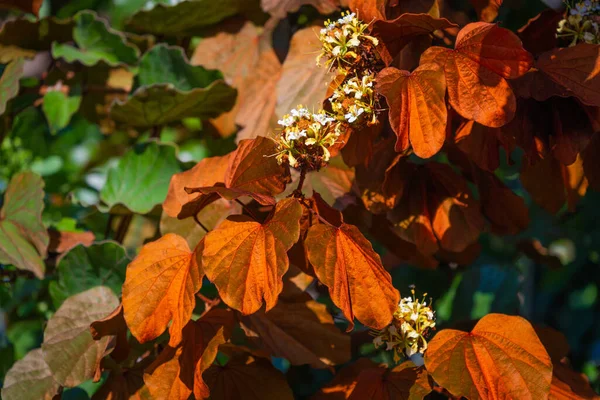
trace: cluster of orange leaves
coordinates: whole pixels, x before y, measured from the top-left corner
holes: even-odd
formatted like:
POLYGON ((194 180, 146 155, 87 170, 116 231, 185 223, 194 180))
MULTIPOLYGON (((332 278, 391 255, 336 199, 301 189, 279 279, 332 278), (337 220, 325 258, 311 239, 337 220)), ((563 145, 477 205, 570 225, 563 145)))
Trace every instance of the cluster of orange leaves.
MULTIPOLYGON (((558 12, 547 11, 516 33, 489 22, 470 23, 458 31, 458 25, 426 13, 406 13, 401 2, 354 0, 349 5, 364 21, 372 21, 370 33, 380 39, 380 58, 386 66, 377 75, 377 90, 387 101, 389 124, 395 136, 386 136, 383 125, 350 133, 345 146, 336 150, 356 172, 355 190, 361 201, 341 212, 328 205, 317 192, 306 198, 298 189, 286 198, 284 192, 292 180, 289 167, 276 163, 274 141, 264 137, 242 140, 236 150, 226 156, 207 158, 188 171, 173 176, 163 208, 169 216, 181 219, 194 218, 220 200, 250 199, 241 215, 230 215, 191 248, 185 238, 171 233, 145 245, 127 270, 121 307, 99 326, 107 326, 103 335, 123 333, 124 323, 140 343, 150 342, 169 330, 169 343, 143 372, 143 380, 154 398, 186 399, 193 394, 195 398, 292 398, 284 378, 268 363, 267 355, 283 356, 293 364, 308 364, 318 368, 345 363, 349 358, 350 339, 337 331, 325 307, 298 293, 291 295, 284 290, 291 263, 323 284, 353 329, 355 319, 374 330, 389 325, 400 298, 379 256, 361 231, 366 232, 399 258, 432 268, 441 260, 467 263, 477 252, 477 239, 485 228, 499 234, 516 234, 530 222, 526 204, 492 173, 500 165, 499 148, 503 146, 508 154, 519 145, 524 151, 522 182, 534 200, 553 213, 565 206, 573 208, 589 186, 600 187, 600 171, 593 155, 600 143, 595 132, 600 129, 599 46, 583 44, 564 49, 556 48, 555 32, 558 12), (195 322, 191 317, 204 276, 214 284, 226 309, 207 301, 207 311, 195 322), (228 343, 237 324, 268 353, 252 351, 228 343), (454 167, 440 162, 413 163, 409 154, 428 159, 443 150, 454 167), (448 42, 456 34, 453 48, 430 46, 433 35, 448 42), (226 366, 213 365, 218 349, 231 357, 226 366), (478 190, 478 199, 472 194, 469 182, 478 190), (321 338, 309 345, 310 335, 321 338)), ((521 318, 489 314, 469 332, 442 329, 430 343, 423 368, 407 362, 391 370, 363 359, 344 369, 317 397, 364 399, 422 398, 432 391, 470 398, 580 398, 590 393, 584 380, 562 362, 567 353, 521 318)), ((477 2, 482 20, 493 20, 500 2, 477 2)))

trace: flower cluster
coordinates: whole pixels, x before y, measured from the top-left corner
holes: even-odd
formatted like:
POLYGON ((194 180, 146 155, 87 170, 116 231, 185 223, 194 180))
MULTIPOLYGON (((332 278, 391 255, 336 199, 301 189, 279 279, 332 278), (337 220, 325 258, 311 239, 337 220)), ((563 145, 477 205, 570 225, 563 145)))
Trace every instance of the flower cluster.
POLYGON ((600 0, 586 0, 578 1, 566 2, 568 13, 565 19, 560 21, 557 31, 557 37, 570 40, 569 46, 573 46, 581 42, 593 44, 600 44, 600 0))
POLYGON ((347 80, 335 90, 329 101, 338 121, 345 121, 351 124, 357 121, 361 122, 361 115, 369 124, 373 124, 377 122, 375 110, 375 97, 373 88, 374 78, 374 73, 369 73, 361 77, 355 76, 347 80))
POLYGON ((322 110, 317 113, 312 113, 301 105, 291 111, 287 114, 277 123, 283 128, 278 141, 278 148, 277 159, 279 163, 288 162, 292 168, 306 168, 310 170, 317 170, 323 166, 329 161, 330 155, 328 148, 335 143, 340 134, 335 123, 335 118, 328 116, 326 112, 322 110))
POLYGON ((427 348, 427 342, 425 338, 429 331, 435 327, 435 314, 429 305, 428 307, 425 298, 426 294, 423 295, 423 299, 420 301, 416 298, 414 290, 412 290, 412 297, 403 298, 399 304, 391 325, 376 333, 375 338, 373 342, 377 348, 382 347, 385 343, 387 351, 394 351, 394 361, 399 362, 403 352, 408 358, 417 353, 423 353, 427 348))
POLYGON ((348 13, 336 21, 329 20, 325 22, 325 28, 321 29, 319 36, 322 46, 321 52, 317 58, 317 66, 322 58, 326 59, 326 66, 331 68, 335 63, 339 69, 346 69, 366 55, 373 53, 373 48, 378 45, 378 40, 374 37, 367 35, 368 24, 361 22, 354 13, 348 13))

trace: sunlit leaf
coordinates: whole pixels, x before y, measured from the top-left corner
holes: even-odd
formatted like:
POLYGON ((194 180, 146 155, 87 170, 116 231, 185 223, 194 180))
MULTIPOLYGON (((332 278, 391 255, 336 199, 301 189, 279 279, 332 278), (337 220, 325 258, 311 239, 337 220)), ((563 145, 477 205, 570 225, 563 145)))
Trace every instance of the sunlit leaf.
POLYGON ((44 359, 49 366, 55 380, 62 385, 68 387, 73 387, 93 377, 107 347, 109 338, 104 338, 95 342, 89 330, 89 324, 111 313, 119 304, 118 298, 109 288, 100 286, 78 294, 67 299, 50 319, 44 332, 44 341, 42 345, 44 359))
POLYGON ((44 360, 41 349, 36 349, 31 351, 22 359, 15 363, 5 376, 1 393, 3 399, 8 400, 20 400, 28 398, 34 399, 47 400, 52 400, 58 391, 60 384, 53 379, 52 372, 44 360))
MULTIPOLYGON (((138 255, 127 267, 126 279, 123 288, 123 303, 125 320, 133 335, 142 343, 156 338, 164 332, 169 322, 173 321, 169 329, 171 346, 176 346, 182 339, 182 330, 189 320, 195 305, 195 293, 201 288, 203 273, 201 268, 196 262, 196 256, 190 249, 185 239, 174 234, 167 234, 159 239, 144 246, 138 255)), ((196 250, 201 253, 202 245, 196 250)))
POLYGON ((358 376, 356 384, 348 400, 372 399, 377 400, 397 399, 416 400, 421 400, 432 391, 432 382, 426 370, 422 367, 416 367, 411 361, 407 361, 390 370, 384 367, 372 368, 363 370, 358 376))
POLYGON ((464 396, 470 399, 490 399, 499 397, 540 399, 548 397, 552 375, 552 364, 549 356, 529 323, 521 317, 498 314, 489 314, 480 320, 470 333, 447 329, 441 331, 430 341, 425 356, 425 366, 436 382, 455 396, 464 396))
POLYGON ((31 271, 39 278, 44 278, 45 266, 43 260, 46 256, 49 239, 47 231, 42 222, 41 216, 44 205, 44 182, 39 176, 31 172, 24 172, 13 176, 4 195, 3 207, 0 211, 0 264, 11 264, 18 268, 31 271))
POLYGON ((529 70, 533 62, 532 57, 523 47, 518 37, 510 31, 491 23, 479 22, 466 25, 458 34, 454 50, 438 47, 431 47, 421 57, 421 64, 433 62, 438 64, 444 69, 450 104, 461 116, 491 127, 499 127, 511 121, 514 117, 516 106, 515 96, 506 80, 517 78, 529 70))
POLYGON ((229 217, 214 230, 207 234, 201 263, 207 276, 217 287, 223 302, 247 315, 256 312, 265 302, 267 311, 273 308, 283 287, 282 278, 288 268, 289 262, 287 252, 298 240, 300 232, 300 219, 302 215, 302 207, 296 199, 287 199, 279 202, 264 224, 236 216, 229 217))

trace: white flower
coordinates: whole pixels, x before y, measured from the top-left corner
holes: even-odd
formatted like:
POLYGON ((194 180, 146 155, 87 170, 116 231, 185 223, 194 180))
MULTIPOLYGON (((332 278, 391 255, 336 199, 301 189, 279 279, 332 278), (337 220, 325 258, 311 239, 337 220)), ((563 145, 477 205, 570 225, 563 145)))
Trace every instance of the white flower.
POLYGON ((434 319, 434 315, 432 311, 427 311, 426 315, 427 315, 428 320, 430 320, 430 321, 434 319))
POLYGON ((352 111, 346 114, 345 115, 346 120, 350 123, 352 123, 357 120, 360 115, 365 111, 364 108, 361 107, 353 113, 352 111))
POLYGON ((336 43, 336 38, 335 38, 331 36, 327 36, 325 39, 326 42, 329 43, 336 43))
POLYGON ((286 140, 291 141, 299 139, 301 137, 306 137, 306 130, 295 132, 297 131, 288 131, 286 134, 286 140))
POLYGON ((393 342, 386 342, 387 348, 386 346, 386 351, 392 350, 394 347, 395 343, 393 342))
POLYGON ((585 32, 583 36, 584 41, 589 43, 594 41, 595 37, 592 33, 588 32, 585 32))
POLYGON ((327 115, 323 113, 318 113, 320 114, 313 114, 312 118, 323 126, 335 121, 335 119, 327 116, 327 115))
POLYGON ((354 35, 353 35, 352 39, 351 39, 347 42, 347 46, 350 47, 357 47, 360 45, 360 41, 358 38, 356 34, 354 35))
POLYGON ((288 161, 291 167, 294 168, 298 166, 298 162, 294 156, 290 154, 288 154, 288 161))
POLYGON ((332 53, 334 56, 338 56, 340 53, 342 49, 341 46, 337 46, 332 49, 332 53))
POLYGON ((373 341, 373 343, 377 348, 383 345, 383 340, 381 336, 377 336, 373 341))
POLYGON ((288 127, 294 124, 294 118, 291 116, 287 116, 280 120, 279 119, 278 124, 285 127, 288 127))
POLYGON ((411 320, 416 321, 417 321, 419 314, 415 312, 413 312, 410 317, 411 320))

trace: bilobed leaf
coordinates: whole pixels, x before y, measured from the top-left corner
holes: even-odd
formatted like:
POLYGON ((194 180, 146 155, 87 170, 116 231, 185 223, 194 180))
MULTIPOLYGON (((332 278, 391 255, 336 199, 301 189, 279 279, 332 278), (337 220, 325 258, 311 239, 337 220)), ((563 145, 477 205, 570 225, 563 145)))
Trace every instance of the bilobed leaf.
POLYGON ((114 242, 104 242, 92 245, 88 247, 81 245, 75 247, 61 257, 57 266, 58 279, 50 283, 49 290, 55 307, 59 307, 68 297, 100 285, 108 287, 118 296, 121 292, 121 287, 125 279, 125 270, 129 260, 122 246, 114 242))
POLYGON ((371 244, 356 227, 345 223, 338 227, 322 224, 312 226, 309 230, 305 242, 308 257, 316 272, 318 279, 328 287, 332 300, 342 311, 349 322, 349 330, 353 329, 355 316, 361 323, 375 329, 381 329, 389 324, 399 301, 400 294, 392 285, 390 275, 383 267, 379 256, 373 249, 371 244))
POLYGON ((37 16, 42 5, 43 1, 41 0, 2 0, 0 3, 0 8, 6 8, 17 9, 26 13, 31 13, 37 16))
POLYGON ((392 20, 378 20, 373 23, 372 34, 380 40, 381 45, 378 49, 386 65, 390 65, 403 48, 417 37, 431 34, 437 30, 441 30, 451 28, 456 28, 459 26, 443 18, 435 18, 428 14, 418 14, 404 13, 397 18, 392 20))
POLYGON ((508 156, 516 148, 516 142, 515 138, 500 128, 492 128, 484 126, 473 121, 465 121, 457 130, 454 140, 458 148, 464 153, 480 168, 484 170, 494 172, 500 164, 499 149, 501 145, 505 150, 508 156))
POLYGON ((300 232, 300 219, 302 215, 302 207, 295 198, 280 200, 264 224, 235 216, 228 218, 214 230, 207 234, 201 263, 207 276, 216 286, 224 302, 246 315, 254 313, 265 303, 267 311, 273 308, 277 302, 277 298, 283 287, 282 278, 288 268, 289 263, 287 252, 298 240, 300 232))
POLYGON ((446 86, 443 71, 435 65, 422 65, 411 73, 391 67, 381 71, 377 77, 378 90, 385 96, 389 106, 389 117, 390 123, 398 138, 395 147, 398 152, 406 150, 411 145, 416 155, 422 158, 429 158, 438 152, 443 145, 446 134, 447 112, 445 101, 446 86))
POLYGON ((600 66, 600 50, 597 45, 582 43, 575 46, 553 50, 542 54, 538 59, 535 66, 553 81, 557 84, 564 88, 572 95, 576 97, 585 104, 592 106, 600 106, 600 74, 597 73, 600 66))
POLYGON ((106 183, 100 193, 100 199, 110 209, 120 205, 124 206, 131 211, 142 214, 150 212, 154 207, 164 201, 168 190, 168 183, 172 175, 180 171, 180 167, 176 155, 176 150, 174 146, 152 142, 136 146, 127 152, 120 160, 117 166, 109 171, 106 183))
POLYGON ((351 358, 350 337, 342 333, 335 325, 332 317, 327 310, 326 306, 315 301, 299 299, 292 302, 280 300, 274 308, 268 312, 259 311, 249 316, 242 318, 243 327, 248 337, 260 345, 273 356, 286 358, 292 365, 308 364, 314 368, 326 368, 327 366, 343 364, 351 358), (320 340, 313 340, 316 336, 320 340))
POLYGON ((583 163, 580 156, 573 164, 566 166, 562 164, 552 156, 548 156, 542 160, 537 161, 533 166, 529 164, 524 159, 520 176, 521 181, 524 187, 529 193, 534 201, 550 213, 555 214, 566 204, 568 209, 573 211, 579 199, 585 195, 588 187, 588 181, 584 173, 583 163))
POLYGON ((255 13, 259 8, 259 0, 226 0, 216 3, 212 0, 186 0, 173 5, 162 3, 156 3, 153 8, 140 10, 129 19, 126 24, 127 30, 163 36, 197 36, 206 33, 207 29, 223 20, 240 14, 255 13))
POLYGON ((493 22, 496 18, 498 14, 498 11, 504 0, 470 0, 471 4, 474 6, 478 16, 481 21, 489 22, 493 22))
POLYGON ((109 340, 109 336, 95 342, 89 329, 91 323, 104 317, 112 312, 119 304, 118 298, 109 288, 100 286, 78 294, 67 299, 50 319, 44 332, 44 341, 42 345, 43 356, 50 369, 55 380, 65 387, 73 387, 93 377, 104 354, 109 340))
POLYGON ((369 368, 362 371, 358 376, 356 384, 348 400, 370 399, 375 400, 402 399, 411 400, 421 400, 432 391, 432 381, 424 367, 416 367, 411 361, 407 361, 390 370, 384 367, 369 368))
POLYGON ((293 400, 294 396, 284 375, 271 364, 268 360, 244 354, 235 354, 225 366, 214 365, 207 370, 203 376, 209 388, 212 399, 231 400, 261 400, 266 399, 293 400))
POLYGON ((52 43, 52 56, 55 58, 61 58, 70 63, 77 61, 87 66, 92 66, 97 64, 102 61, 111 66, 117 66, 123 64, 136 64, 139 56, 139 51, 135 46, 128 44, 123 34, 110 28, 107 21, 100 18, 93 12, 86 10, 80 12, 73 17, 74 25, 73 34, 73 38, 77 47, 67 44, 56 42, 52 43))
POLYGON ((431 47, 421 56, 421 64, 437 63, 444 69, 450 104, 462 116, 486 126, 499 127, 511 121, 515 114, 516 100, 513 92, 506 80, 516 78, 526 73, 532 65, 532 56, 524 49, 518 37, 510 31, 491 23, 479 22, 466 25, 458 34, 454 50, 438 47, 431 47))
POLYGON ((44 197, 44 183, 41 177, 31 172, 24 172, 13 176, 4 195, 4 203, 0 213, 0 264, 11 264, 18 268, 31 271, 39 278, 43 278, 45 270, 45 265, 43 261, 46 255, 49 238, 47 231, 42 222, 41 216, 44 205, 43 201, 44 197))
POLYGON ((7 103, 19 93, 19 80, 23 74, 23 68, 25 61, 23 58, 17 58, 4 65, 0 65, 0 115, 5 112, 7 103))
POLYGON ((425 366, 436 382, 455 396, 464 396, 470 399, 517 398, 541 399, 548 397, 552 375, 552 364, 550 358, 531 325, 521 317, 498 314, 489 314, 480 320, 470 333, 448 329, 440 331, 429 343, 425 356, 425 366))
POLYGON ((70 96, 59 90, 54 90, 46 92, 43 98, 42 108, 52 134, 56 133, 68 125, 72 117, 78 111, 81 101, 81 95, 70 96))
POLYGON ((218 346, 226 342, 229 338, 233 325, 234 317, 232 312, 224 309, 213 309, 196 321, 189 321, 183 330, 181 343, 176 347, 167 346, 159 355, 155 361, 145 370, 144 380, 154 399, 187 400, 193 392, 196 399, 208 398, 210 392, 202 377, 203 372, 209 368, 217 355, 218 346))
POLYGON ((2 398, 6 400, 38 399, 43 400, 51 400, 57 394, 60 384, 53 379, 52 372, 44 360, 41 349, 36 349, 31 351, 22 359, 16 362, 6 374, 1 392, 2 398))
MULTIPOLYGON (((196 263, 196 256, 190 249, 184 238, 174 234, 167 234, 159 239, 144 246, 138 255, 127 267, 126 279, 123 288, 123 303, 125 320, 133 335, 142 343, 155 339, 165 331, 169 322, 173 321, 169 328, 170 338, 169 345, 176 346, 182 339, 182 330, 190 319, 195 303, 195 294, 201 288, 203 273, 201 266, 196 263)), ((201 254, 202 248, 202 241, 196 251, 201 254)))

